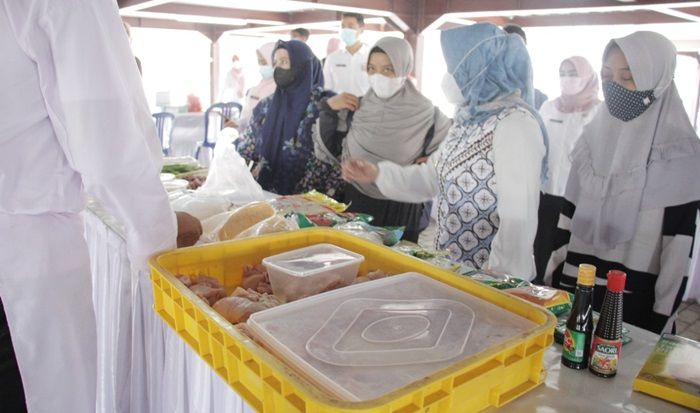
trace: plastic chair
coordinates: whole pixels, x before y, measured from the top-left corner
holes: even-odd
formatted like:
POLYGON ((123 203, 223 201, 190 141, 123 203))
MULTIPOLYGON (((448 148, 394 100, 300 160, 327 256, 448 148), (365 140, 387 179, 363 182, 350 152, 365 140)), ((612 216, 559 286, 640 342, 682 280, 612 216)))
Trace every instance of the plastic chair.
POLYGON ((161 112, 152 114, 161 144, 162 150, 165 155, 169 155, 170 143, 170 136, 175 117, 174 114, 167 112, 161 112))
POLYGON ((217 103, 213 104, 205 111, 204 118, 204 138, 201 145, 197 149, 195 157, 198 160, 200 152, 203 147, 213 149, 216 144, 216 136, 220 130, 224 128, 225 121, 229 120, 239 121, 242 110, 242 106, 236 102, 228 102, 226 103, 217 103))
POLYGON ((194 157, 198 149, 202 142, 202 138, 204 134, 204 113, 200 112, 198 113, 186 113, 178 114, 175 118, 170 136, 169 156, 190 156, 194 157))

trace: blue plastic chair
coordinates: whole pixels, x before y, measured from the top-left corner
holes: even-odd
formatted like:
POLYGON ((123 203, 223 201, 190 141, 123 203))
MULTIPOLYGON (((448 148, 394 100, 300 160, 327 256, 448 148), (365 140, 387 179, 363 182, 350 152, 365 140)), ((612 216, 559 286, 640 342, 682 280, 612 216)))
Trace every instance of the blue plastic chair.
POLYGON ((167 156, 169 154, 170 142, 170 135, 175 117, 174 114, 167 112, 161 112, 152 114, 161 144, 163 154, 167 156))
POLYGON ((216 143, 216 134, 221 130, 228 119, 236 121, 239 120, 242 112, 242 106, 236 102, 227 102, 225 103, 217 103, 213 104, 205 111, 204 122, 204 138, 201 144, 197 149, 195 158, 199 160, 199 155, 202 148, 203 147, 214 149, 216 143), (218 116, 218 123, 210 122, 210 118, 214 117, 215 122, 218 116))

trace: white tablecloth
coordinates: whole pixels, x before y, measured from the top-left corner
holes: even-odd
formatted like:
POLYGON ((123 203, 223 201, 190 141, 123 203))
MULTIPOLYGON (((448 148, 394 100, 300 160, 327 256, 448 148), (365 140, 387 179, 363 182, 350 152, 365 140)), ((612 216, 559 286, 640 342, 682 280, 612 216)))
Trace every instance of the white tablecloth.
MULTIPOLYGON (((151 286, 147 275, 132 272, 125 253, 123 239, 119 234, 119 227, 111 222, 96 208, 86 212, 86 233, 91 250, 95 307, 98 323, 98 392, 98 412, 190 413, 209 412, 242 413, 252 411, 232 389, 153 312, 151 286)), ((545 364, 548 374, 545 384, 502 408, 490 411, 531 412, 545 413, 556 412, 663 412, 670 413, 687 411, 681 407, 632 391, 631 383, 659 337, 654 334, 628 325, 634 342, 623 347, 621 366, 617 377, 613 379, 598 378, 586 371, 574 371, 562 366, 559 361, 562 349, 556 344, 546 351, 545 364)))

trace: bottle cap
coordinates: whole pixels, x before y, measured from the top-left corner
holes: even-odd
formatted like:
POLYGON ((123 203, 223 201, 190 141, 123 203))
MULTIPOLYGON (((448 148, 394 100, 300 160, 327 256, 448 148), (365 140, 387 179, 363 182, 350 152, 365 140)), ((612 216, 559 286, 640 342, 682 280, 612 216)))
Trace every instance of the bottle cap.
POLYGON ((623 292, 624 290, 626 279, 626 273, 622 271, 616 270, 610 270, 607 275, 607 288, 612 292, 623 292))
POLYGON ((587 286, 592 286, 595 284, 596 272, 596 267, 592 265, 588 264, 580 264, 579 266, 578 273, 577 284, 587 286))

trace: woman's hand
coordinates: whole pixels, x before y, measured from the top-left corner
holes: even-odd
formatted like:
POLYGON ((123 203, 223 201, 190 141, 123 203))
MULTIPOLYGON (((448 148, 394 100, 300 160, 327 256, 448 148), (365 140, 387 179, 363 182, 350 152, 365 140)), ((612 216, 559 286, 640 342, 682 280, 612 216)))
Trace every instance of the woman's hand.
POLYGON ((342 93, 332 97, 327 100, 327 103, 332 110, 337 111, 344 109, 347 109, 352 111, 356 111, 359 107, 359 98, 351 94, 347 93, 342 93))
POLYGON ((354 159, 343 162, 342 167, 342 178, 349 182, 354 182, 362 184, 367 184, 374 183, 378 177, 379 171, 378 166, 371 162, 363 160, 354 159))

